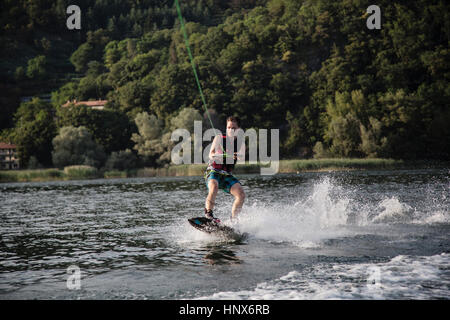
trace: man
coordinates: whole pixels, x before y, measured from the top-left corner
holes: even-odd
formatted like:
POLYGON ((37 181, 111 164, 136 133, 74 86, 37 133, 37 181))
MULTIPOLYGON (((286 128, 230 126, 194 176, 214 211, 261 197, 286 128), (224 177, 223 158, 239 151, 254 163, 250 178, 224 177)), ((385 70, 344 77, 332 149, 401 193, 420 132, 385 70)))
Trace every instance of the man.
POLYGON ((205 216, 217 223, 221 221, 213 216, 213 211, 217 194, 219 188, 228 193, 234 196, 235 199, 232 207, 232 212, 231 219, 235 219, 241 210, 245 199, 245 194, 241 185, 237 178, 233 176, 232 171, 237 160, 244 160, 245 152, 245 145, 242 140, 241 146, 237 146, 237 131, 240 127, 240 122, 238 117, 229 116, 226 122, 226 135, 218 135, 215 137, 210 150, 208 166, 205 173, 205 180, 208 191, 208 195, 205 204, 205 216))

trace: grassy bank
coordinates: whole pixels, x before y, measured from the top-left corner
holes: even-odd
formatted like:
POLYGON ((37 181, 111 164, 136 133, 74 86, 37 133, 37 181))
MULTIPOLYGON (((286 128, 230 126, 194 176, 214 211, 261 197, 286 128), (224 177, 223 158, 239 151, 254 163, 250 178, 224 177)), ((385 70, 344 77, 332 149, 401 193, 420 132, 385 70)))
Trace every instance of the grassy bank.
MULTIPOLYGON (((206 164, 194 164, 190 165, 178 165, 170 166, 166 168, 147 168, 139 169, 136 173, 136 177, 144 177, 167 176, 202 176, 204 173, 206 168, 206 164)), ((260 173, 260 166, 255 164, 246 164, 244 165, 237 165, 235 171, 236 174, 243 174, 260 173)))
POLYGON ((38 170, 4 170, 0 171, 0 182, 17 182, 38 181, 42 181, 63 180, 64 172, 60 170, 56 169, 40 169, 38 170))
MULTIPOLYGON (((73 166, 65 167, 64 170, 54 169, 18 170, 0 171, 0 182, 15 182, 44 181, 82 179, 109 178, 145 177, 166 176, 199 176, 203 175, 206 164, 199 164, 197 165, 182 165, 170 166, 166 168, 151 168, 135 169, 127 171, 102 171, 89 166, 73 166)), ((408 163, 401 160, 385 159, 299 159, 295 160, 280 160, 278 173, 297 173, 309 171, 348 170, 398 169, 410 167, 429 167, 434 165, 443 166, 442 163, 431 164, 428 162, 420 162, 408 163)), ((260 166, 256 164, 236 165, 235 174, 241 174, 260 173, 260 166)))
POLYGON ((402 160, 386 159, 330 159, 307 159, 285 160, 280 161, 279 173, 286 173, 308 171, 338 170, 377 169, 393 169, 402 167, 406 164, 402 160))
POLYGON ((66 167, 62 170, 56 168, 46 169, 20 170, 4 170, 0 171, 0 182, 23 182, 46 181, 71 180, 72 179, 83 179, 102 178, 103 176, 97 169, 89 166, 83 166, 72 166, 66 167))
MULTIPOLYGON (((401 160, 385 159, 299 159, 295 160, 280 160, 278 173, 293 173, 311 171, 344 170, 392 169, 405 167, 405 163, 401 160)), ((206 166, 204 165, 185 165, 171 166, 167 168, 146 168, 138 170, 136 176, 141 177, 168 176, 196 176, 203 175, 206 166)), ((242 165, 236 165, 235 174, 245 174, 260 173, 261 166, 256 164, 246 164, 242 165)))

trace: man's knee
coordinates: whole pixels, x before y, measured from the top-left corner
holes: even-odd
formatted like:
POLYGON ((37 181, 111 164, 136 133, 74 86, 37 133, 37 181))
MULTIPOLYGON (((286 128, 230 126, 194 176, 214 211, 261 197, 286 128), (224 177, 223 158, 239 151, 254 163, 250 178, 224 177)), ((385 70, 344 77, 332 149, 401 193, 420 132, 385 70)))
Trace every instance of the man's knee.
POLYGON ((233 193, 236 198, 237 199, 241 201, 244 201, 245 199, 245 193, 242 187, 240 186, 238 187, 236 187, 235 191, 233 193))

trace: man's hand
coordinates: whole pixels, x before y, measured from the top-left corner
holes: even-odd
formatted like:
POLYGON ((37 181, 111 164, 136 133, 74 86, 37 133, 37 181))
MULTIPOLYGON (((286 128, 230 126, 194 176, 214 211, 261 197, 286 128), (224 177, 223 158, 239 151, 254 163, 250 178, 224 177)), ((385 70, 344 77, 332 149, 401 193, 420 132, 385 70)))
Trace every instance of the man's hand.
POLYGON ((232 154, 234 155, 232 156, 226 153, 217 153, 213 155, 213 158, 218 159, 218 158, 222 158, 224 162, 225 162, 227 158, 232 158, 235 162, 238 158, 238 153, 236 152, 232 154))
POLYGON ((236 161, 238 157, 238 153, 236 151, 235 153, 234 151, 233 156, 229 155, 225 153, 223 155, 224 159, 227 158, 233 158, 234 161, 236 161))

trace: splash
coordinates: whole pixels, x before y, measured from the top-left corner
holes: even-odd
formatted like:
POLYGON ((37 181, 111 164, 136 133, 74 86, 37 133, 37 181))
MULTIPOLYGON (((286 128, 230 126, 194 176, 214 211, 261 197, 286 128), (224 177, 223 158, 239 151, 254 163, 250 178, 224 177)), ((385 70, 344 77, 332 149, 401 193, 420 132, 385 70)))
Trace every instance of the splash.
POLYGON ((390 197, 392 198, 384 199, 378 206, 380 213, 373 218, 372 222, 376 223, 381 222, 387 223, 392 222, 396 223, 397 222, 402 222, 410 220, 412 215, 412 207, 406 204, 400 202, 397 197, 390 197))
POLYGON ((374 212, 370 221, 370 223, 377 224, 396 224, 400 223, 424 225, 425 224, 435 224, 450 223, 450 212, 448 207, 445 207, 445 203, 440 203, 432 199, 423 202, 421 206, 413 207, 400 200, 395 196, 383 199, 375 208, 374 212))
POLYGON ((263 204, 259 202, 255 202, 245 210, 241 216, 239 222, 235 227, 241 231, 246 232, 258 239, 262 239, 277 242, 291 242, 306 248, 318 246, 318 241, 326 237, 342 235, 345 230, 341 228, 347 223, 349 199, 342 195, 341 188, 333 184, 330 178, 326 178, 314 185, 310 195, 302 199, 290 204, 282 203, 275 203, 263 204))
MULTIPOLYGON (((338 237, 354 235, 358 233, 377 232, 369 228, 373 226, 381 226, 385 224, 425 224, 448 223, 450 219, 447 195, 434 195, 434 197, 425 197, 425 201, 418 201, 413 199, 408 204, 400 195, 385 193, 379 189, 375 192, 363 185, 351 186, 345 185, 330 177, 324 177, 306 189, 305 186, 288 188, 280 198, 285 200, 262 201, 260 197, 256 197, 247 203, 237 222, 232 223, 229 219, 222 219, 225 224, 233 227, 238 231, 250 234, 250 239, 266 240, 272 242, 290 242, 302 248, 316 248, 321 246, 322 240, 338 237)), ((177 226, 177 242, 206 242, 217 241, 216 237, 202 233, 188 226, 183 217, 183 221, 177 226)), ((215 211, 219 217, 227 216, 231 210, 231 202, 229 201, 215 211)), ((424 193, 416 192, 413 197, 424 198, 424 193)))

